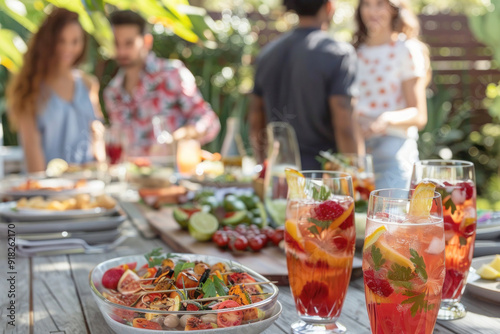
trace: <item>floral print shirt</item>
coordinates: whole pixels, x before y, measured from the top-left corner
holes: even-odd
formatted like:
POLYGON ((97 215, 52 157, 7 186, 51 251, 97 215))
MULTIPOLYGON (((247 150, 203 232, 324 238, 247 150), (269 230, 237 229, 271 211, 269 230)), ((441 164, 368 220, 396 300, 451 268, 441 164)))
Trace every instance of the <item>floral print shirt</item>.
POLYGON ((104 91, 104 100, 109 119, 112 124, 120 126, 127 135, 129 145, 141 147, 142 153, 147 153, 148 149, 156 142, 152 121, 155 116, 163 116, 162 120, 170 133, 183 126, 192 125, 200 132, 206 132, 201 144, 208 143, 216 137, 220 130, 220 122, 218 117, 207 102, 205 102, 195 83, 195 78, 180 60, 161 59, 157 57, 151 52, 146 59, 146 64, 139 82, 132 95, 127 92, 124 87, 125 70, 121 69, 104 91))

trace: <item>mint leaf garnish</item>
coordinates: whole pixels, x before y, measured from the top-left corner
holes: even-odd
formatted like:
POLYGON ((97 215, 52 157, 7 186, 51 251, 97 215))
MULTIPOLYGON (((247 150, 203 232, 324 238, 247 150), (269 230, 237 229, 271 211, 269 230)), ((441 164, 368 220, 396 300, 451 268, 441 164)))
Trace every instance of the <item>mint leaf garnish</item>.
POLYGON ((323 186, 322 185, 319 191, 318 190, 318 189, 314 187, 312 188, 313 194, 313 199, 317 201, 324 201, 328 200, 331 195, 331 191, 329 191, 327 187, 323 186))
POLYGON ((153 249, 150 253, 145 254, 145 257, 148 262, 149 269, 156 266, 161 265, 162 261, 165 260, 165 257, 161 256, 162 254, 162 248, 155 248, 157 249, 153 249))
POLYGON ((428 277, 426 270, 426 266, 423 257, 419 255, 417 251, 414 249, 410 249, 410 253, 412 257, 410 258, 411 262, 415 265, 415 271, 426 284, 428 277))
POLYGON ((446 210, 450 209, 451 207, 451 214, 453 215, 457 209, 455 204, 453 202, 451 198, 451 196, 445 203, 444 205, 446 210))
POLYGON ((372 259, 374 263, 374 268, 377 272, 381 267, 386 261, 387 260, 383 259, 382 254, 379 248, 378 248, 374 245, 373 244, 371 251, 372 259))
MULTIPOLYGON (((419 293, 421 294, 415 294, 417 293, 411 291, 407 291, 402 294, 411 298, 409 298, 401 302, 401 304, 412 304, 410 309, 411 313, 411 316, 414 317, 418 311, 422 310, 423 311, 430 310, 427 300, 425 300, 425 296, 426 296, 425 292, 419 293)), ((430 305, 431 308, 434 305, 430 305)))

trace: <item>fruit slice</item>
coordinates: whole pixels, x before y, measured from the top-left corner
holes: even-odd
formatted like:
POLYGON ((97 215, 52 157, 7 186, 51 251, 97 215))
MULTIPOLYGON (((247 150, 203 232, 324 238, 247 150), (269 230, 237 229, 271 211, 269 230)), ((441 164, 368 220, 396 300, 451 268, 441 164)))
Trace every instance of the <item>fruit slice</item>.
POLYGON ((68 163, 64 160, 59 158, 55 158, 50 161, 47 165, 46 171, 46 175, 49 177, 55 177, 60 176, 65 172, 67 171, 69 167, 68 163))
POLYGON ((106 271, 103 276, 102 279, 102 285, 106 288, 116 290, 121 277, 125 272, 124 268, 118 267, 116 268, 112 268, 106 271))
POLYGON ((187 225, 189 220, 189 215, 183 210, 179 208, 174 208, 173 213, 174 220, 182 227, 184 228, 188 226, 187 225))
POLYGON ((365 250, 372 246, 379 238, 385 231, 386 233, 386 228, 385 226, 381 226, 378 228, 372 233, 367 237, 365 238, 363 250, 365 250))
POLYGON ((125 295, 132 294, 137 292, 141 290, 140 282, 140 278, 139 277, 136 273, 129 269, 127 269, 120 279, 117 286, 117 290, 121 293, 125 295))
POLYGON ((304 246, 306 251, 309 256, 309 260, 314 263, 322 262, 324 263, 326 262, 330 268, 346 268, 352 264, 352 257, 346 256, 335 256, 327 252, 327 250, 321 248, 321 246, 316 243, 312 241, 306 240, 304 246))
POLYGON ((289 191, 288 197, 291 199, 302 199, 306 197, 305 190, 305 176, 298 171, 293 169, 287 168, 285 171, 286 178, 288 186, 288 193, 289 191))
POLYGON ((500 255, 496 255, 495 259, 490 263, 490 266, 496 270, 500 272, 500 255))
POLYGON ((421 181, 417 186, 412 196, 410 205, 409 214, 411 216, 422 217, 429 216, 432 205, 432 201, 434 196, 434 192, 437 186, 432 182, 428 181, 421 181))
POLYGON ((375 246, 379 248, 384 258, 389 261, 396 263, 402 266, 412 268, 413 270, 414 266, 413 263, 406 257, 400 253, 396 250, 392 248, 383 240, 380 239, 375 242, 374 243, 375 246))
POLYGON ((224 225, 236 225, 244 221, 247 216, 247 211, 235 211, 233 212, 228 212, 225 217, 221 222, 224 225))
POLYGON ((288 234, 300 245, 304 244, 303 243, 303 237, 298 227, 298 226, 297 222, 296 222, 288 220, 285 223, 285 229, 288 234))
POLYGON ((218 230, 219 224, 215 216, 209 213, 202 212, 198 212, 191 216, 189 221, 188 228, 190 235, 194 238, 199 241, 206 241, 210 240, 213 234, 218 230))
POLYGON ((488 264, 483 264, 476 272, 477 274, 481 276, 481 278, 491 280, 495 279, 498 277, 500 277, 500 273, 488 264))
MULTIPOLYGON (((351 203, 347 210, 345 210, 342 214, 332 222, 329 228, 330 230, 334 230, 338 228, 340 226, 346 221, 353 211, 354 209, 354 203, 351 203)), ((349 227, 351 226, 346 226, 349 227)))

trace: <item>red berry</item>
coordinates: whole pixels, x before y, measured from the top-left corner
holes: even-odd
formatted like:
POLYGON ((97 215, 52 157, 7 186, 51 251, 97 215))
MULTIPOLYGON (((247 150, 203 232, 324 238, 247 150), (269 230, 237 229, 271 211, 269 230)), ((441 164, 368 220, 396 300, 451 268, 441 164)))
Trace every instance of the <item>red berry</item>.
POLYGON ((315 218, 322 221, 330 221, 335 219, 342 215, 343 212, 345 211, 342 206, 338 203, 334 201, 330 200, 329 200, 320 204, 316 207, 313 209, 315 218))
POLYGON ((473 235, 475 231, 476 227, 476 224, 471 224, 467 226, 466 226, 464 231, 463 234, 465 238, 467 238, 473 235))
POLYGON ((468 182, 461 182, 456 185, 462 190, 465 190, 466 196, 466 200, 470 200, 473 196, 474 192, 474 185, 468 182))
POLYGON ((453 230, 453 231, 457 230, 458 224, 455 223, 453 219, 450 215, 446 215, 443 217, 444 225, 444 229, 447 230, 453 230))
POLYGON ((364 271, 364 281, 366 285, 367 286, 376 294, 382 297, 387 297, 391 295, 394 291, 393 287, 392 287, 388 281, 383 279, 377 278, 375 276, 375 272, 372 270, 366 270, 368 271, 364 271))
POLYGON ((340 235, 336 235, 338 236, 333 237, 332 241, 336 248, 340 251, 345 250, 348 244, 348 240, 344 237, 340 235))
POLYGON ((354 226, 354 215, 352 214, 350 214, 346 219, 339 227, 341 230, 345 230, 353 226, 354 226))
POLYGON ((462 288, 461 283, 464 277, 465 276, 461 273, 453 269, 448 269, 447 268, 444 282, 442 291, 442 295, 443 299, 450 299, 454 298, 455 292, 456 294, 457 289, 462 288))
POLYGON ((313 314, 321 317, 325 317, 329 316, 332 308, 332 298, 330 298, 330 291, 328 285, 323 282, 311 281, 306 283, 298 297, 301 303, 297 303, 300 312, 303 313, 312 315, 313 314))

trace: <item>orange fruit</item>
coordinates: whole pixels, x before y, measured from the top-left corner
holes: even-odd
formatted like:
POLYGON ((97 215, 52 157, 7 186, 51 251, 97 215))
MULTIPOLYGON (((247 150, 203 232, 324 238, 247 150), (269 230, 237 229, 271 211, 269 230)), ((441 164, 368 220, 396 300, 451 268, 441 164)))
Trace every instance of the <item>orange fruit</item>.
POLYGON ((305 176, 298 171, 293 169, 287 168, 285 171, 286 178, 288 186, 289 196, 287 196, 291 199, 302 199, 306 198, 305 189, 305 176))
POLYGON ((410 216, 421 217, 429 216, 436 186, 433 182, 427 181, 423 181, 418 184, 412 196, 410 205, 409 214, 410 216))

